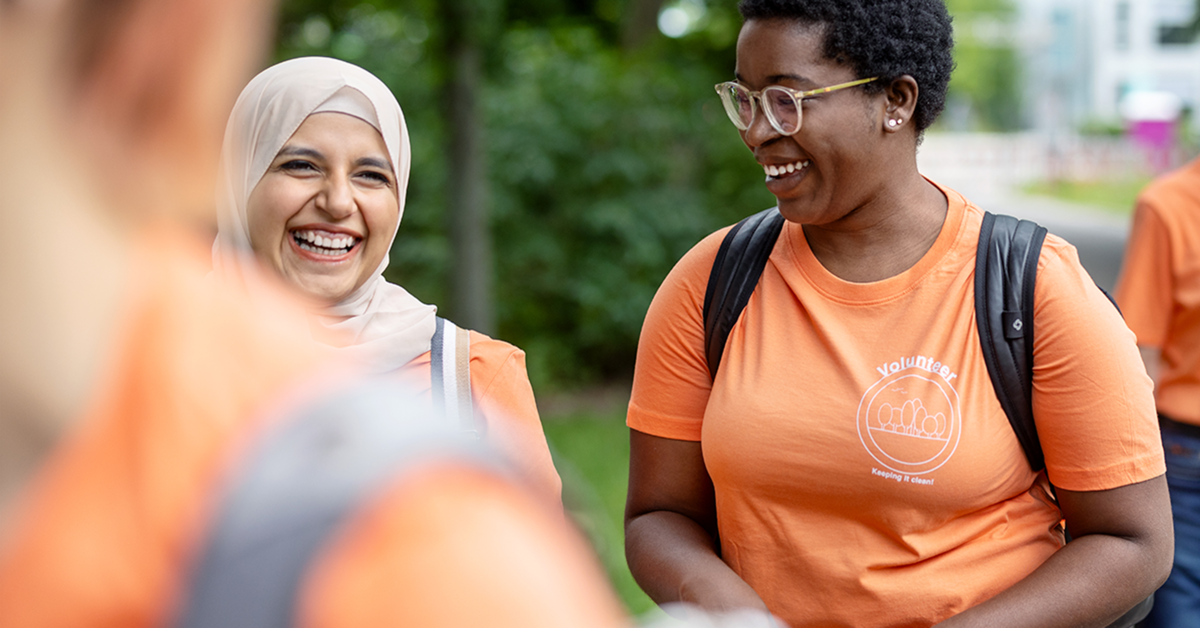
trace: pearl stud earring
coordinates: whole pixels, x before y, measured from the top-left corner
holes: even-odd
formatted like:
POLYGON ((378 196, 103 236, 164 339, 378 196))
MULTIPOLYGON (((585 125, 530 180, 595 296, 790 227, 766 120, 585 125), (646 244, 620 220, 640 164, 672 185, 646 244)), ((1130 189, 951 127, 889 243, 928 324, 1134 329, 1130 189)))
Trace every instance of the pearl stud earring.
POLYGON ((893 128, 899 125, 901 121, 897 119, 889 119, 888 122, 888 126, 893 128))

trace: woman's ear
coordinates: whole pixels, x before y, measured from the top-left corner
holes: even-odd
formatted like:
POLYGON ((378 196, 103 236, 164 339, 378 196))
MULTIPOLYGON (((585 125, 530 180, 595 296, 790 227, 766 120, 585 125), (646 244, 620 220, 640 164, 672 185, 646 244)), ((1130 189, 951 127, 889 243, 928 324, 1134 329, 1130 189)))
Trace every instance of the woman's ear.
POLYGON ((895 79, 885 87, 886 105, 883 126, 884 130, 890 132, 896 132, 911 125, 919 93, 919 87, 914 78, 909 75, 904 75, 895 79))

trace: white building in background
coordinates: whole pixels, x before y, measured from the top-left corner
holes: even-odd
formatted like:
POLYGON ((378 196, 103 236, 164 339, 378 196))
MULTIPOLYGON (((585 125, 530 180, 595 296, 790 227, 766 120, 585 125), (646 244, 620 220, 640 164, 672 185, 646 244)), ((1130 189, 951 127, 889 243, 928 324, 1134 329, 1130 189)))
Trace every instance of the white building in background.
POLYGON ((1162 112, 1187 107, 1194 113, 1192 129, 1200 128, 1200 45, 1179 28, 1195 19, 1196 0, 1012 0, 1019 10, 1015 25, 977 16, 955 16, 955 37, 1017 48, 1021 59, 1024 84, 1022 103, 1025 133, 985 134, 967 132, 968 115, 955 116, 955 103, 948 103, 946 131, 927 135, 918 155, 921 172, 978 200, 997 199, 1029 182, 1051 180, 1115 180, 1158 172, 1189 157, 1183 146, 1164 151, 1139 142, 1139 131, 1162 130, 1162 112), (1091 122, 1133 131, 1124 137, 1082 134, 1078 131, 1091 122), (1143 111, 1140 123, 1125 122, 1121 112, 1143 111))
POLYGON ((1025 61, 1025 120, 1030 127, 1048 133, 1069 133, 1087 122, 1120 123, 1120 103, 1129 92, 1173 92, 1189 109, 1200 114, 1200 43, 1183 28, 1195 19, 1197 0, 1016 0, 1020 10, 1014 40, 1025 61))

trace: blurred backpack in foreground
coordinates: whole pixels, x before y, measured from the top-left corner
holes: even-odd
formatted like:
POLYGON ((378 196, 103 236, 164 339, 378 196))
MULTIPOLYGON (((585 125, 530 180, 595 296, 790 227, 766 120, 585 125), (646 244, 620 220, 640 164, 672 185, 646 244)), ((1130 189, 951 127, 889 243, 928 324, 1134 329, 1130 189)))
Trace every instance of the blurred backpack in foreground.
POLYGON ((383 380, 347 389, 314 404, 258 442, 232 474, 196 561, 177 623, 182 628, 224 627, 413 625, 418 626, 619 626, 624 620, 586 546, 562 524, 562 520, 481 442, 468 439, 441 421, 431 406, 411 391, 383 380))

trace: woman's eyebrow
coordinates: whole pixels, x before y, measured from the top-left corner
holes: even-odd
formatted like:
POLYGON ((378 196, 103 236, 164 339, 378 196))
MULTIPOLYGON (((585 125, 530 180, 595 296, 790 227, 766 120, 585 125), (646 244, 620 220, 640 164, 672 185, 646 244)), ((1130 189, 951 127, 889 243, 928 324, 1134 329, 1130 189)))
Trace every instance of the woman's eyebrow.
POLYGON ((279 156, 287 156, 308 157, 316 159, 323 159, 324 155, 314 149, 304 147, 292 146, 284 146, 278 153, 279 156))
POLYGON ((392 167, 388 161, 374 157, 364 157, 359 159, 355 163, 356 166, 368 166, 392 172, 392 167))
POLYGON ((816 82, 804 76, 792 74, 778 74, 768 77, 768 81, 772 84, 778 84, 786 80, 796 84, 802 84, 817 85, 816 82))
MULTIPOLYGON (((786 80, 801 84, 807 83, 808 84, 816 85, 815 81, 803 76, 792 74, 777 74, 767 77, 767 81, 768 85, 774 85, 779 84, 783 81, 786 80)), ((738 83, 746 84, 746 82, 740 74, 735 72, 734 78, 738 83)))

